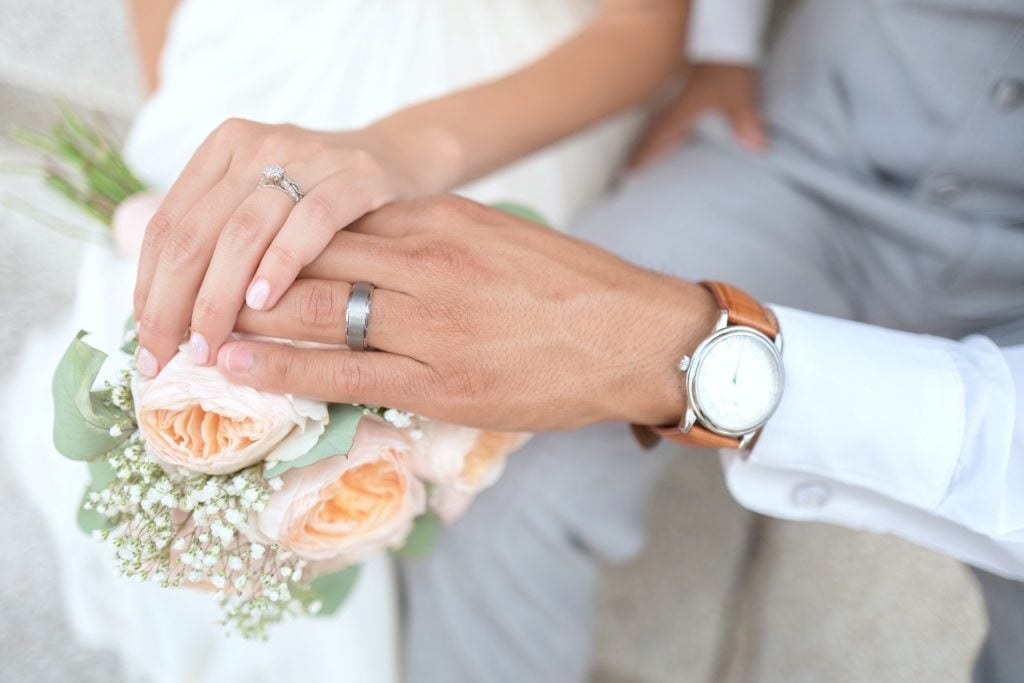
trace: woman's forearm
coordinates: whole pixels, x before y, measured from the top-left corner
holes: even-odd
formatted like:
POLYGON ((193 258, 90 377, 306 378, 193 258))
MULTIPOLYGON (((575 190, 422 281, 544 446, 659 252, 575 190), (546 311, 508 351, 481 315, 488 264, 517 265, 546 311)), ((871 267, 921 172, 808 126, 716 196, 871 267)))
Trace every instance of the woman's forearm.
POLYGON ((131 15, 137 49, 147 92, 155 91, 158 83, 158 69, 160 56, 165 40, 168 25, 178 0, 131 0, 130 5, 131 15))
POLYGON ((406 181, 401 194, 413 196, 446 190, 478 177, 552 143, 606 117, 648 99, 680 63, 688 0, 617 0, 605 2, 595 19, 582 31, 539 60, 503 78, 404 109, 368 127, 368 132, 387 140, 387 147, 402 154, 394 163, 406 181))

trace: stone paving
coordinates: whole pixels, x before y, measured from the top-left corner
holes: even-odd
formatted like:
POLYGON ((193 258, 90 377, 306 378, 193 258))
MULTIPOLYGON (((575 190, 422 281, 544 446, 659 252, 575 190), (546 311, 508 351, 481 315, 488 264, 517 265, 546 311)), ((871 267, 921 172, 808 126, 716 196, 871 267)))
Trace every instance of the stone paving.
MULTIPOLYGON (((608 567, 599 605, 595 683, 904 683, 964 682, 985 626, 980 600, 970 574, 956 562, 889 537, 877 537, 828 526, 766 520, 740 509, 726 493, 715 457, 678 459, 660 483, 651 512, 651 542, 647 553, 627 567, 608 567)), ((123 10, 117 3, 79 3, 68 0, 4 0, 0 5, 0 124, 41 125, 55 115, 50 100, 57 96, 100 110, 123 122, 137 104, 137 83, 123 10)), ((0 680, 30 683, 50 681, 122 681, 115 655, 77 646, 65 622, 55 578, 56 561, 44 529, 11 479, 0 467, 0 533, 10 549, 0 563, 0 680)), ((0 383, 12 368, 25 332, 70 305, 76 262, 76 243, 0 206, 0 383)), ((43 203, 47 192, 31 179, 0 175, 0 197, 15 193, 43 203)), ((8 143, 1 143, 0 159, 7 161, 23 153, 8 143)), ((1 459, 25 454, 0 453, 1 459)))

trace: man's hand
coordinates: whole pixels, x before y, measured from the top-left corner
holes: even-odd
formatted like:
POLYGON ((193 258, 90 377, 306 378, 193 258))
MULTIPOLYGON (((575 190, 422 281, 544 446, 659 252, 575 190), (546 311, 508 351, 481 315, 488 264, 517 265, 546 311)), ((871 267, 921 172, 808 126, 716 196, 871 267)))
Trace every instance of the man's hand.
POLYGON ((631 157, 630 166, 636 168, 645 165, 688 137, 697 121, 706 113, 720 111, 729 121, 740 144, 748 150, 756 152, 764 150, 767 145, 767 135, 759 113, 757 97, 757 74, 754 69, 742 65, 707 63, 694 64, 684 88, 677 98, 653 119, 631 157))
POLYGON ((344 349, 299 349, 276 344, 240 341, 226 343, 219 353, 218 366, 233 381, 261 389, 338 401, 390 406, 461 424, 494 429, 531 431, 570 428, 607 419, 662 425, 679 419, 684 405, 676 362, 713 328, 717 308, 708 292, 696 285, 642 270, 598 248, 523 219, 454 196, 394 204, 376 211, 337 235, 322 256, 309 266, 272 311, 242 310, 237 329, 247 333, 336 344, 344 340, 344 316, 351 282, 366 281, 375 284, 367 339, 374 352, 357 352, 344 349))

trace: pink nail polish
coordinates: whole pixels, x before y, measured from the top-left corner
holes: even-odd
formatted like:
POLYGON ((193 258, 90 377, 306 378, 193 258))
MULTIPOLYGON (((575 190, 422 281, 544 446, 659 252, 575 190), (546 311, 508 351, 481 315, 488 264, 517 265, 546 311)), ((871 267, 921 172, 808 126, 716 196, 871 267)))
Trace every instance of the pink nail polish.
POLYGON ((159 365, 154 355, 145 348, 140 346, 137 351, 136 358, 136 363, 138 371, 145 377, 151 378, 156 376, 159 369, 159 365))
POLYGON ((262 277, 252 283, 246 295, 246 304, 251 308, 255 310, 262 310, 267 303, 270 293, 270 286, 268 281, 262 277))
POLYGON ((208 362, 210 353, 209 346, 203 335, 197 332, 193 331, 190 336, 187 349, 190 360, 195 364, 200 365, 204 365, 208 362))
POLYGON ((230 370, 234 372, 247 372, 252 366, 254 361, 254 357, 251 351, 243 347, 233 347, 228 351, 227 358, 227 365, 230 370))

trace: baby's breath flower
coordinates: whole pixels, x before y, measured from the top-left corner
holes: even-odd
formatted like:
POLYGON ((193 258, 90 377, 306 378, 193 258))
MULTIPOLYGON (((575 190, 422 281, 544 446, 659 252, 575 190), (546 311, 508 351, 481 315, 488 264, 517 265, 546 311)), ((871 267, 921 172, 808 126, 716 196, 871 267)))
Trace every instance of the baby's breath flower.
POLYGON ((230 508, 224 511, 224 519, 230 524, 234 526, 238 526, 244 521, 244 517, 240 511, 235 508, 230 508))

